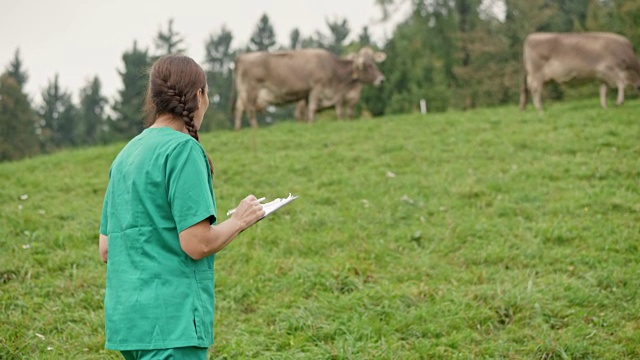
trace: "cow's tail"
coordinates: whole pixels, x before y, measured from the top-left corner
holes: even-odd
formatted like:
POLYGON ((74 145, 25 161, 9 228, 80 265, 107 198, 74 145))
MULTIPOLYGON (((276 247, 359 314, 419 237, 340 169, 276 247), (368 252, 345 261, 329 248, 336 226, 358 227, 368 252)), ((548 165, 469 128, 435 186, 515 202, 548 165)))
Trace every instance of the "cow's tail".
POLYGON ((527 75, 526 71, 523 71, 523 75, 521 83, 520 96, 520 100, 519 107, 521 111, 522 111, 526 108, 528 100, 528 92, 527 79, 527 75))

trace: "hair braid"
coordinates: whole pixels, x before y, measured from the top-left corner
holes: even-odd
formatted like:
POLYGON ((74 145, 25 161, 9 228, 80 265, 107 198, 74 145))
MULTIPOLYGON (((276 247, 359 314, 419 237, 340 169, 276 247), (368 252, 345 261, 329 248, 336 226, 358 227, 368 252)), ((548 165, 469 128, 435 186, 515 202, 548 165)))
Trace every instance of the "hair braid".
MULTIPOLYGON (((177 55, 168 55, 157 61, 151 69, 147 99, 147 111, 149 115, 149 123, 153 124, 160 114, 167 113, 182 121, 187 131, 196 141, 200 142, 198 131, 194 119, 195 113, 199 108, 197 92, 201 90, 204 94, 206 87, 206 76, 200 67, 191 59, 185 56, 177 55)), ((211 158, 207 155, 212 175, 215 171, 211 158)))
MULTIPOLYGON (((176 108, 174 113, 181 118, 188 132, 196 141, 200 142, 198 131, 195 125, 194 120, 194 113, 198 108, 197 97, 192 97, 188 100, 184 95, 180 97, 179 104, 176 108)), ((214 173, 214 169, 213 164, 210 157, 207 154, 207 159, 209 163, 211 170, 212 176, 214 173)))

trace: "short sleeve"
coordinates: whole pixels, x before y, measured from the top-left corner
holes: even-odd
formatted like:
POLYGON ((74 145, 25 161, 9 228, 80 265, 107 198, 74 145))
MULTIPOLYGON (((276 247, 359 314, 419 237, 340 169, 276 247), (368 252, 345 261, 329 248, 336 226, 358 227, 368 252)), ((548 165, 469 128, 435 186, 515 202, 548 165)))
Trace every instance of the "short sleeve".
POLYGON ((206 219, 211 223, 215 223, 215 204, 211 180, 211 174, 206 156, 199 144, 193 141, 184 141, 177 145, 168 157, 166 174, 167 182, 168 199, 171 212, 176 224, 178 233, 206 219))
MULTIPOLYGON (((108 236, 108 210, 110 190, 111 186, 110 187, 111 182, 109 181, 103 202, 102 212, 101 217, 99 233, 103 235, 108 236)), ((110 168, 109 175, 109 180, 111 176, 111 170, 110 168)))
POLYGON ((108 206, 108 202, 109 188, 108 186, 103 203, 101 219, 100 224, 100 234, 107 236, 108 236, 108 218, 107 214, 108 206))

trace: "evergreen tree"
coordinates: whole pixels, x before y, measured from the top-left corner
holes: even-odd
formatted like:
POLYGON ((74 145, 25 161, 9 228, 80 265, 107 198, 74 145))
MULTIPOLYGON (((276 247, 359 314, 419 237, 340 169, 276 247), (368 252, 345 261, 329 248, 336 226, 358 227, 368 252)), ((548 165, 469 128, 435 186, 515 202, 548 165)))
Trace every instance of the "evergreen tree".
POLYGON ((17 48, 14 54, 14 57, 6 69, 7 75, 12 76, 20 87, 22 90, 28 79, 28 75, 26 71, 23 67, 22 61, 20 57, 20 50, 17 48))
POLYGON ((616 5, 612 0, 605 1, 601 0, 591 0, 588 5, 586 24, 586 29, 590 31, 609 31, 619 33, 621 30, 621 19, 617 10, 616 5))
POLYGON ((640 2, 636 1, 616 1, 617 11, 619 15, 621 24, 621 28, 619 32, 629 38, 637 52, 640 50, 640 26, 637 25, 640 24, 640 2))
POLYGON ((235 54, 231 47, 233 35, 224 25, 219 33, 211 35, 205 45, 205 56, 204 67, 207 74, 207 78, 209 89, 210 105, 209 109, 205 115, 207 118, 203 123, 201 130, 206 131, 213 128, 227 128, 231 126, 229 114, 231 106, 230 101, 231 90, 233 77, 232 78, 231 67, 234 60, 235 54))
POLYGON ((350 28, 346 19, 339 20, 337 19, 333 21, 326 20, 326 23, 330 31, 329 41, 327 45, 327 49, 333 53, 337 55, 341 55, 344 47, 344 42, 348 36, 350 32, 350 28))
POLYGON ((381 9, 382 15, 380 20, 384 22, 390 19, 392 15, 396 13, 399 7, 405 0, 375 0, 375 4, 381 9))
POLYGON ((325 35, 318 31, 316 31, 314 35, 303 38, 300 43, 300 47, 303 48, 327 48, 327 45, 326 45, 328 41, 325 35))
POLYGON ((147 49, 139 49, 136 42, 134 40, 133 48, 123 54, 122 58, 124 65, 124 70, 117 70, 122 79, 123 87, 119 92, 119 97, 116 101, 113 107, 115 114, 115 118, 110 127, 113 131, 112 133, 115 139, 129 139, 135 136, 141 132, 144 126, 144 106, 148 76, 147 72, 151 64, 151 58, 149 57, 147 49))
POLYGON ((301 44, 301 35, 299 29, 296 28, 291 31, 290 36, 290 50, 294 50, 299 48, 301 44))
POLYGON ((422 1, 416 9, 417 14, 421 14, 424 23, 420 25, 432 38, 426 44, 433 54, 433 66, 439 71, 443 73, 443 78, 447 83, 442 85, 449 87, 454 78, 453 68, 456 64, 456 53, 459 31, 460 26, 456 11, 456 6, 459 6, 460 2, 452 2, 445 0, 436 0, 430 7, 427 1, 422 1))
POLYGON ((71 99, 71 94, 60 87, 58 74, 57 73, 42 94, 42 104, 40 110, 40 115, 43 121, 41 129, 41 142, 44 152, 50 152, 57 149, 78 144, 77 131, 77 111, 71 99))
POLYGON ((28 97, 23 91, 20 85, 13 75, 6 71, 0 78, 0 161, 15 160, 28 156, 36 155, 40 152, 38 139, 36 133, 36 126, 38 121, 38 117, 31 107, 28 97))
POLYGON ((105 109, 108 102, 107 98, 101 94, 101 83, 97 75, 84 86, 80 91, 80 101, 79 116, 80 124, 79 128, 82 130, 81 143, 92 145, 104 141, 104 134, 107 129, 105 109))
POLYGON ((210 71, 221 73, 225 75, 230 71, 230 64, 233 62, 235 54, 231 48, 231 45, 233 38, 232 32, 222 25, 220 32, 209 36, 209 38, 205 44, 205 62, 208 66, 210 71))
POLYGON ((269 51, 276 43, 276 36, 273 28, 267 15, 263 14, 258 23, 250 39, 250 48, 255 51, 269 51))
POLYGON ((411 16, 397 27, 392 38, 386 45, 387 60, 378 66, 387 79, 382 90, 364 88, 363 98, 368 109, 375 115, 386 113, 398 113, 418 111, 420 100, 426 99, 429 111, 443 111, 448 108, 451 95, 452 68, 454 64, 454 41, 453 36, 456 32, 454 13, 451 8, 446 7, 450 2, 441 0, 428 2, 423 0, 415 2, 411 16), (371 97, 372 92, 377 96, 371 97))
POLYGON ((455 60, 452 69, 454 82, 457 94, 456 98, 462 99, 462 103, 455 104, 465 109, 476 107, 482 102, 479 97, 486 95, 495 96, 496 92, 492 91, 487 94, 487 90, 482 87, 486 83, 479 81, 481 76, 490 76, 496 79, 496 71, 500 68, 495 68, 489 71, 487 67, 493 65, 496 59, 492 59, 495 55, 495 48, 494 43, 496 38, 492 37, 487 25, 483 23, 479 15, 480 0, 458 0, 451 10, 457 15, 457 35, 455 39, 455 60), (489 54, 488 59, 484 54, 489 54))
POLYGON ((185 52, 187 50, 183 47, 184 43, 184 38, 177 32, 173 28, 173 19, 169 19, 168 24, 167 30, 165 33, 161 28, 159 31, 154 41, 157 50, 160 56, 168 54, 180 54, 185 52))
POLYGON ((549 31, 565 32, 578 31, 585 31, 589 0, 547 0, 544 6, 554 8, 553 15, 548 18, 547 19, 540 30, 549 31))
POLYGON ((373 44, 369 31, 368 26, 363 26, 361 33, 358 36, 358 42, 360 46, 361 47, 370 46, 374 45, 373 44))

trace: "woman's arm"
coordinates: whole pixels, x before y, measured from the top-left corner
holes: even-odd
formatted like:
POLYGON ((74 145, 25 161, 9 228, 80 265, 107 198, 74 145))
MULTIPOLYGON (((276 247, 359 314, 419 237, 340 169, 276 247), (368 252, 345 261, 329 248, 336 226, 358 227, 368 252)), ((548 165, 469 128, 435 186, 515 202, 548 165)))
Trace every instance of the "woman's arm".
POLYGON ((99 250, 100 256, 103 262, 107 264, 108 252, 108 237, 100 233, 99 238, 99 250))
POLYGON ((219 224, 211 226, 208 219, 206 219, 182 231, 179 235, 181 248, 184 252, 194 260, 198 260, 218 252, 228 245, 239 233, 249 227, 262 218, 266 214, 261 205, 254 195, 250 195, 241 201, 231 218, 219 224))

